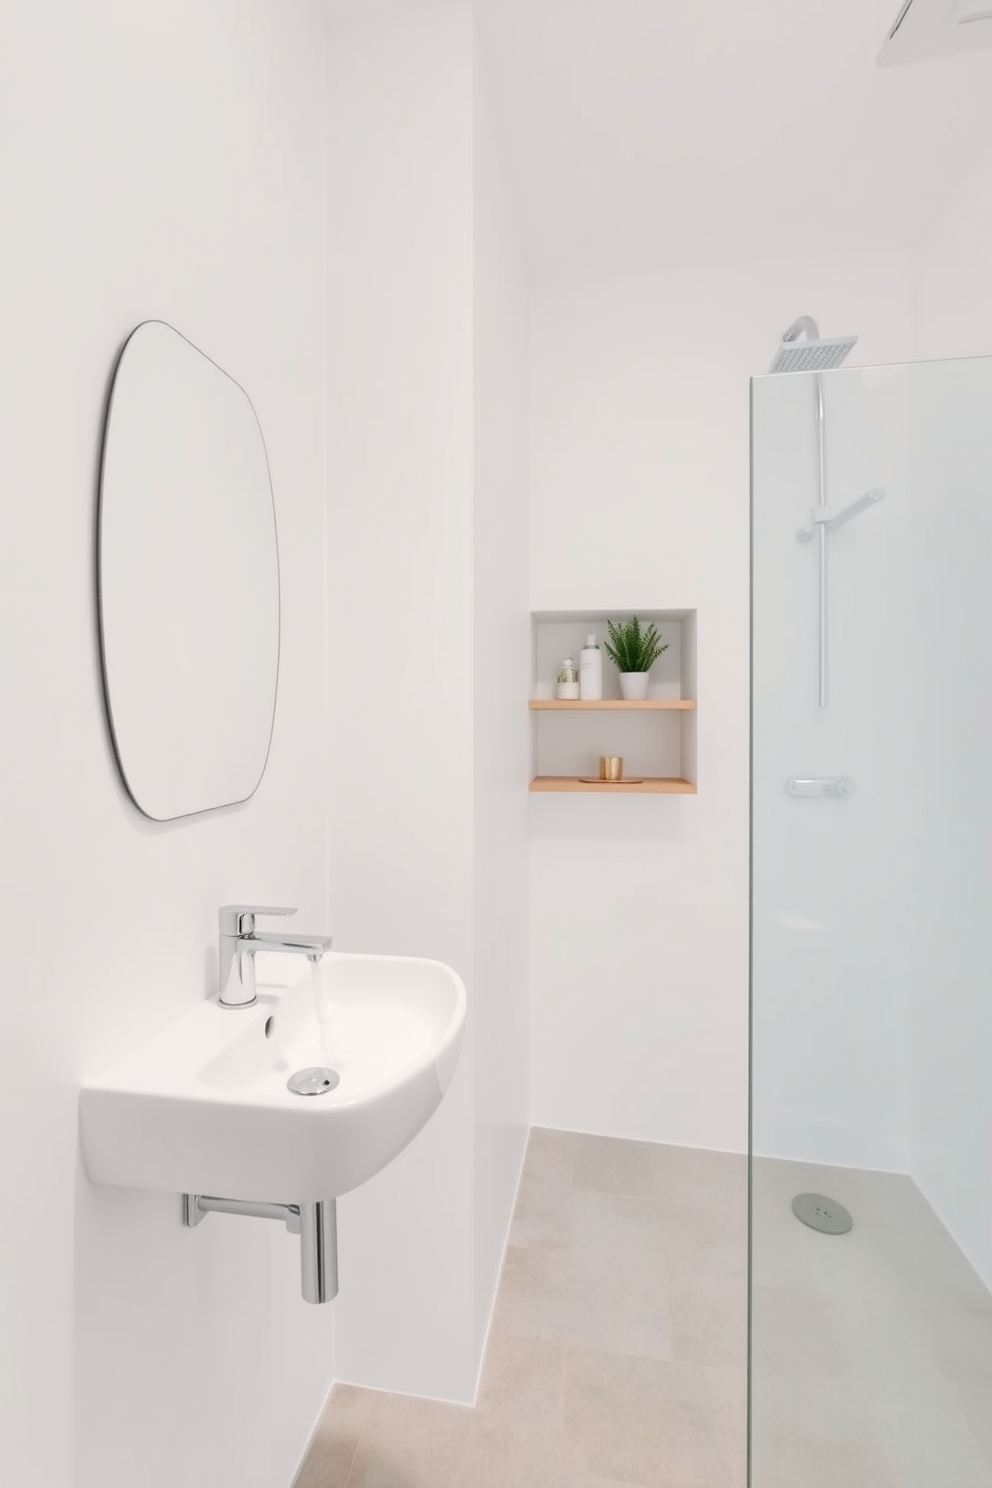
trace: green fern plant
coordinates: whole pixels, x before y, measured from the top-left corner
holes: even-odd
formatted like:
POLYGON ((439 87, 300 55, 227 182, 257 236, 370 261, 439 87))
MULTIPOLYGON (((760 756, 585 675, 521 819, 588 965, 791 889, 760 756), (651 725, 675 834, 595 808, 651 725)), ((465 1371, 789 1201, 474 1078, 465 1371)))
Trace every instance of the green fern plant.
POLYGON ((668 647, 668 643, 662 644, 660 635, 653 622, 643 629, 636 616, 615 626, 612 621, 607 621, 610 640, 604 643, 605 650, 621 673, 647 672, 653 663, 668 647))

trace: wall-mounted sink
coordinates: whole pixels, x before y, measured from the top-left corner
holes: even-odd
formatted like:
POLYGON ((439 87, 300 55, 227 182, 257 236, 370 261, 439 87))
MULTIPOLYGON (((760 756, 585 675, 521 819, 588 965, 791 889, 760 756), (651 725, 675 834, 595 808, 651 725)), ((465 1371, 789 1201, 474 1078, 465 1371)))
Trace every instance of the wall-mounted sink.
POLYGON ((93 1182, 259 1201, 321 1202, 347 1192, 379 1172, 409 1144, 436 1108, 454 1073, 464 1030, 466 999, 462 981, 451 968, 433 960, 328 952, 314 969, 324 1016, 321 1032, 309 966, 292 957, 266 957, 265 974, 284 973, 286 985, 258 984, 258 1001, 248 1009, 228 1010, 211 997, 84 1086, 80 1098, 81 1142, 86 1173, 93 1182), (286 1085, 293 1072, 326 1065, 338 1073, 340 1082, 316 1095, 294 1094, 286 1085))

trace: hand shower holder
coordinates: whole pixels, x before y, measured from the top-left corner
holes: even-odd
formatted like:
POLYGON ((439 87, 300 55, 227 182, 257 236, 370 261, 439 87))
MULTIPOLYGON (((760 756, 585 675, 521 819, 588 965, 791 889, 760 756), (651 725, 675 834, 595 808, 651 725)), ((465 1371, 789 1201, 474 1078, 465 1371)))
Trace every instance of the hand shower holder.
POLYGON ((797 540, 801 542, 807 542, 811 540, 817 527, 821 527, 826 531, 833 531, 845 525, 861 513, 884 499, 887 492, 880 488, 873 488, 852 501, 841 507, 831 504, 818 505, 811 510, 810 527, 798 529, 797 540))

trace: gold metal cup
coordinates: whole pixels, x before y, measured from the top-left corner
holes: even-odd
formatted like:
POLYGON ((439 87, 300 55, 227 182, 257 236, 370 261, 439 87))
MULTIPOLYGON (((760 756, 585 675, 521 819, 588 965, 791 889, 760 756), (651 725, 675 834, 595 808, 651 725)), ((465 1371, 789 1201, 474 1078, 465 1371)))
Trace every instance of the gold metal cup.
POLYGON ((599 760, 599 779, 606 781, 615 782, 621 780, 623 775, 623 758, 616 756, 601 756, 599 760))

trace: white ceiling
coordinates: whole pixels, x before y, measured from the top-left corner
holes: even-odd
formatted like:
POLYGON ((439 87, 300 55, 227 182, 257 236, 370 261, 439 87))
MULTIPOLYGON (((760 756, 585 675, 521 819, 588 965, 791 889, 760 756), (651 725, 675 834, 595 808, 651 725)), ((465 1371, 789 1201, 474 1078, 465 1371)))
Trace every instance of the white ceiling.
MULTIPOLYGON (((603 276, 695 262, 750 259, 757 256, 904 246, 925 227, 948 189, 992 133, 992 51, 881 69, 874 62, 899 8, 899 0, 488 0, 474 2, 531 275, 538 280, 603 276)), ((329 16, 379 13, 418 0, 322 0, 329 16)))

